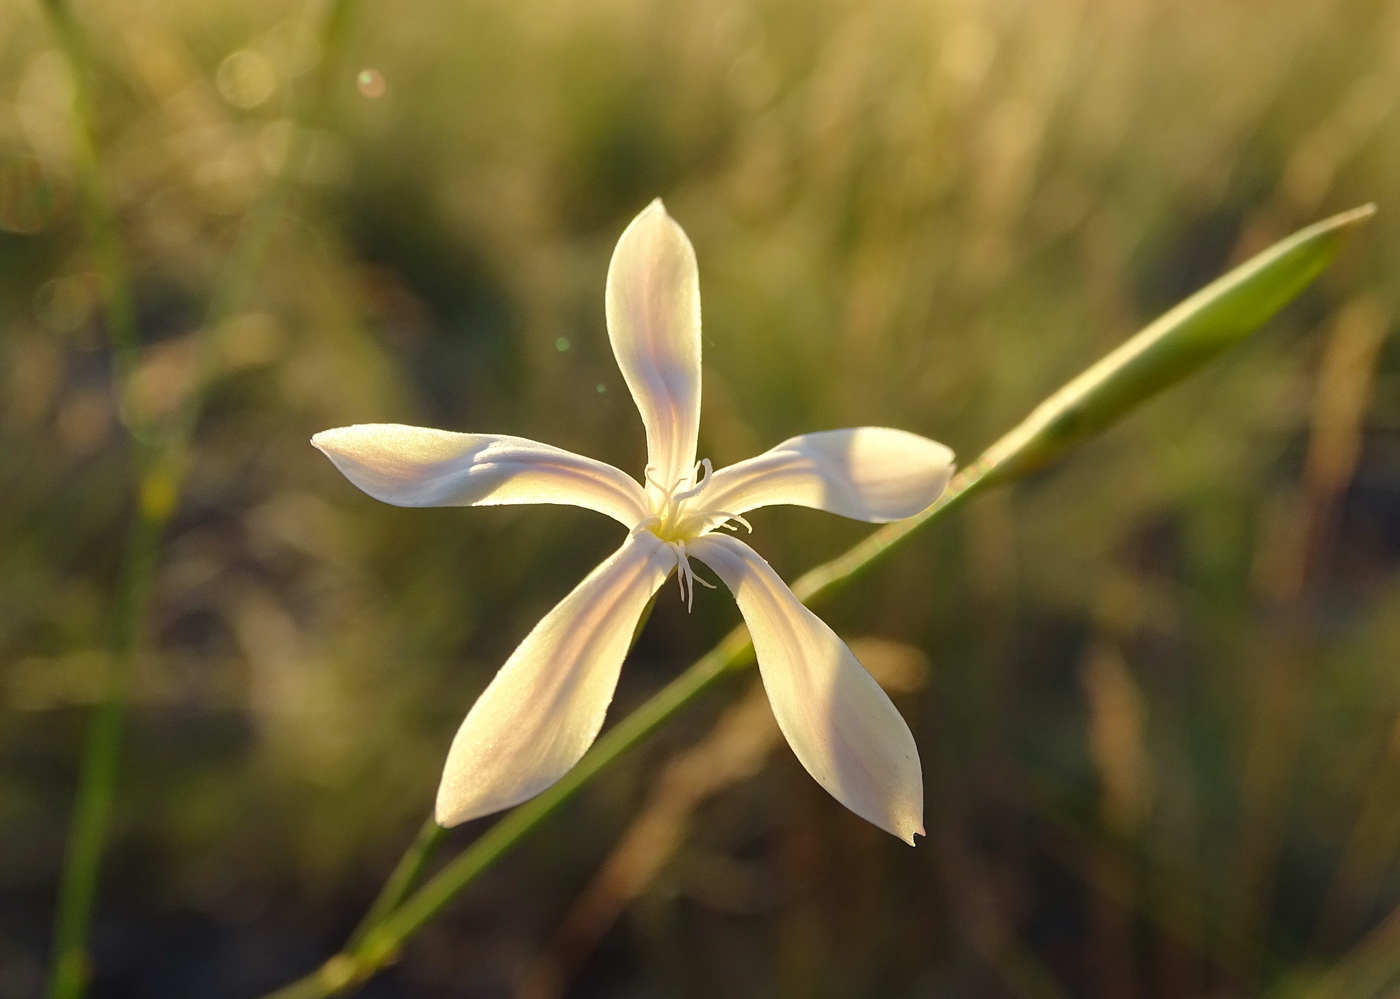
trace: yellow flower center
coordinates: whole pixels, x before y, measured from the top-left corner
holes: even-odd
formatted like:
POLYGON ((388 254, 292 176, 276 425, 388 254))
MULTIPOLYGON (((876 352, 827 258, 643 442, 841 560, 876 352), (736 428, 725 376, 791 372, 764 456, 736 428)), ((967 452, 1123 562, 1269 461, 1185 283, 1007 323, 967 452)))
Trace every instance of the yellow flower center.
POLYGON ((703 495, 713 473, 710 459, 701 459, 690 476, 683 477, 667 487, 653 476, 649 467, 646 472, 646 490, 650 513, 633 531, 647 530, 667 544, 676 555, 678 576, 682 599, 689 605, 692 601, 696 583, 712 589, 712 584, 696 575, 690 565, 685 544, 720 527, 735 529, 738 524, 752 532, 749 523, 740 515, 708 507, 703 501, 703 495))
POLYGON ((739 515, 708 507, 702 498, 713 473, 712 465, 709 459, 701 459, 690 476, 683 476, 668 487, 652 476, 650 468, 646 471, 646 490, 649 503, 650 515, 638 525, 638 529, 647 529, 667 543, 682 543, 699 537, 722 526, 733 528, 733 522, 752 530, 747 521, 739 515))

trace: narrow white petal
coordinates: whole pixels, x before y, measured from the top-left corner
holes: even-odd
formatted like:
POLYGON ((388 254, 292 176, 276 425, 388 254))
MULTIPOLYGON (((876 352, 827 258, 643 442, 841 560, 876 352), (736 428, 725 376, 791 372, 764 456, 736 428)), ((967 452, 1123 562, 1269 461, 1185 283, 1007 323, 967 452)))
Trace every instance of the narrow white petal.
POLYGON ((753 638, 758 664, 778 725, 800 761, 813 777, 848 809, 912 845, 914 834, 922 835, 923 789, 921 769, 913 736, 889 698, 835 633, 797 599, 766 561, 745 544, 730 536, 712 534, 687 543, 687 552, 708 564, 733 592, 753 638))
POLYGON ((867 522, 887 522, 912 516, 931 505, 944 490, 953 470, 953 454, 946 446, 906 431, 877 427, 864 427, 815 433, 794 437, 761 454, 715 472, 699 502, 708 508, 736 515, 761 506, 785 504, 812 507, 867 522))
POLYGON ((452 742, 437 797, 436 818, 442 826, 451 826, 510 807, 544 791, 571 769, 597 737, 642 610, 677 562, 673 551, 649 532, 638 532, 588 576, 544 618, 519 645, 471 709, 452 742))
POLYGON ((645 516, 645 496, 640 486, 623 472, 603 462, 531 440, 503 435, 469 434, 391 424, 365 424, 329 430, 316 434, 311 441, 358 487, 378 500, 405 507, 466 506, 542 503, 576 505, 603 513, 631 527, 645 516))
POLYGON ((690 240, 657 199, 635 218, 620 237, 610 263, 605 300, 608 331, 616 359, 641 414, 646 432, 649 460, 653 475, 668 487, 690 473, 695 463, 701 392, 701 323, 697 263, 690 240))

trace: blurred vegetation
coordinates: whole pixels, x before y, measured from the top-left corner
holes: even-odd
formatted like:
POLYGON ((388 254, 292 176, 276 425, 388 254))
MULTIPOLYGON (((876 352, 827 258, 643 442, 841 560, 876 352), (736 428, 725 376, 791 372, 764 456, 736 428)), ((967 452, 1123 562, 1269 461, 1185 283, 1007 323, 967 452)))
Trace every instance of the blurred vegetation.
MULTIPOLYGON (((705 307, 704 453, 723 464, 809 429, 880 423, 931 435, 969 459, 1060 383, 1233 262, 1322 215, 1373 199, 1383 210, 1322 282, 1257 340, 1058 467, 916 539, 821 611, 888 679, 922 747, 930 836, 911 852, 837 807, 769 735, 740 682, 654 741, 467 894, 368 996, 1382 996, 1400 977, 1400 354, 1389 340, 1400 304, 1400 3, 1377 0, 768 0, 701 4, 515 1, 363 7, 330 121, 318 131, 247 307, 213 333, 217 365, 180 508, 162 554, 94 934, 97 996, 251 996, 308 969, 339 945, 426 814, 448 741, 472 699, 531 625, 619 540, 605 520, 571 509, 395 510, 360 495, 306 444, 317 429, 389 421, 533 436, 641 472, 643 437, 602 328, 607 256, 628 218, 659 193, 697 245, 705 307)), ((92 256, 79 219, 65 67, 35 0, 0 4, 0 936, 0 998, 38 994, 83 730, 99 690, 133 482, 124 418, 176 410, 190 384, 195 331, 241 220, 279 167, 317 56, 317 11, 279 3, 82 2, 75 8, 90 45, 101 164, 136 280, 142 362, 118 400, 92 256)), ((692 616, 663 598, 624 673, 615 715, 666 681, 737 619, 732 601, 701 597, 692 616)), ((754 544, 790 579, 869 530, 807 510, 758 511, 754 544)))

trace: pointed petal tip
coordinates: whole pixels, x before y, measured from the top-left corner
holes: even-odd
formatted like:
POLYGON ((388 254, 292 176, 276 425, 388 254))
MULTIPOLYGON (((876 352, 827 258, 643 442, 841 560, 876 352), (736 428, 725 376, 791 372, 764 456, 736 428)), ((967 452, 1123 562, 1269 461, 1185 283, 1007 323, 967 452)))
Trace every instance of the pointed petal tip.
POLYGON ((689 249, 690 243, 688 237, 679 223, 669 212, 662 198, 659 196, 652 199, 631 221, 625 229, 621 238, 625 239, 630 234, 634 234, 639 231, 655 231, 656 228, 673 230, 689 249))
POLYGON ((434 821, 445 830, 510 809, 538 793, 543 787, 532 787, 520 779, 496 782, 481 779, 481 775, 465 772, 460 765, 454 765, 454 760, 450 754, 436 794, 434 809, 434 821))
POLYGON ((462 809, 453 806, 442 793, 445 788, 440 790, 435 804, 434 815, 434 821, 442 828, 449 829, 461 824, 467 820, 467 816, 462 809))
POLYGON ((310 443, 319 450, 328 454, 332 451, 340 449, 344 444, 347 431, 356 429, 352 427, 341 427, 321 431, 313 435, 310 439, 310 443))
POLYGON ((519 645, 469 711, 452 740, 435 800, 434 819, 445 828, 501 812, 527 801, 557 783, 576 764, 596 739, 614 692, 621 667, 643 609, 676 565, 673 551, 655 535, 645 532, 631 537, 549 612, 519 645))
POLYGON ((460 780, 454 780, 450 766, 442 775, 434 806, 434 821, 444 829, 449 829, 473 820, 491 815, 517 805, 521 799, 516 797, 498 795, 488 801, 479 795, 465 794, 460 780))
POLYGON ((913 734, 889 698, 836 633, 802 604, 762 557, 738 539, 714 533, 687 543, 687 553, 702 560, 733 592, 752 638, 759 669, 777 724, 803 767, 840 803, 865 820, 910 845, 923 830, 923 781, 913 734))
POLYGON ((916 434, 891 428, 866 426, 811 433, 788 439, 766 452, 715 472, 706 499, 717 509, 739 513, 776 503, 808 506, 866 522, 885 523, 914 516, 936 501, 945 489, 954 472, 954 453, 946 446, 916 434))
POLYGON ((871 816, 861 816, 906 844, 912 847, 917 846, 916 837, 926 837, 925 827, 920 816, 913 814, 893 814, 885 817, 884 822, 871 816))

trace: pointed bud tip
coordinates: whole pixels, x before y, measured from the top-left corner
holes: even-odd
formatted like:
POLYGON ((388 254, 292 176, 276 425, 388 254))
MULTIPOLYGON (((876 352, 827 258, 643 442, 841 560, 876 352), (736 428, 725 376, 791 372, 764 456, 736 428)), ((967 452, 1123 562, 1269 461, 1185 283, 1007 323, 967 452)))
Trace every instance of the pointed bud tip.
POLYGON ((1378 212, 1378 206, 1375 202, 1371 202, 1337 214, 1317 224, 1320 226, 1331 229, 1349 226, 1364 222, 1368 220, 1378 212))

